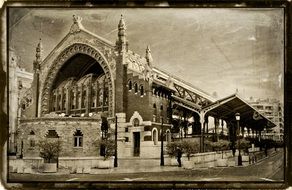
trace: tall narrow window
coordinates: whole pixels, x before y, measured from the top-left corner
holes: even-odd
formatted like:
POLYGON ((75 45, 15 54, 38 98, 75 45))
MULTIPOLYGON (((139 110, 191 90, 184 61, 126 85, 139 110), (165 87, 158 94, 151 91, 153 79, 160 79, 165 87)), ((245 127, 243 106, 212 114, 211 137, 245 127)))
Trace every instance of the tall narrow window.
POLYGON ((140 125, 138 117, 137 119, 136 117, 133 121, 133 126, 136 127, 140 125))
POLYGON ((100 89, 99 92, 98 98, 99 96, 98 101, 99 99, 98 103, 99 101, 99 106, 102 106, 103 102, 103 89, 100 89))
POLYGON ((76 130, 74 134, 74 147, 82 147, 83 145, 83 135, 81 131, 82 130, 76 130))
POLYGON ((85 108, 86 102, 86 90, 84 90, 82 96, 82 108, 85 108))
POLYGON ((76 94, 74 90, 72 90, 71 95, 72 100, 71 101, 71 106, 72 104, 71 108, 74 109, 76 108, 76 94))
POLYGON ((66 93, 64 93, 63 98, 63 105, 62 106, 63 110, 66 110, 66 93))
POLYGON ((61 98, 61 94, 59 94, 58 97, 58 109, 56 110, 61 110, 61 103, 62 105, 61 98))
POLYGON ((144 88, 142 84, 140 87, 140 95, 143 96, 144 94, 144 88))
POLYGON ((132 90, 132 83, 131 79, 128 83, 128 86, 129 90, 132 90))
POLYGON ((136 82, 134 85, 134 92, 137 93, 138 91, 138 84, 136 82))
POLYGON ((92 104, 91 107, 95 107, 96 103, 96 95, 95 88, 92 88, 92 93, 91 100, 92 104))
POLYGON ((106 87, 104 91, 104 106, 108 106, 108 88, 106 87))
POLYGON ((75 109, 79 108, 80 96, 81 98, 80 93, 80 92, 77 88, 76 95, 76 102, 75 109))

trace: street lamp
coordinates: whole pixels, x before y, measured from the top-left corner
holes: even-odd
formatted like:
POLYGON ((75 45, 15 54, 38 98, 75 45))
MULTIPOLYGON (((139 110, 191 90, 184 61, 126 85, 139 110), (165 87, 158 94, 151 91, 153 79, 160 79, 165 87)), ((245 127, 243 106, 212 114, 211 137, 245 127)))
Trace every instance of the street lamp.
MULTIPOLYGON (((238 159, 238 165, 241 166, 242 164, 242 160, 241 153, 240 148, 241 150, 240 145, 240 138, 239 136, 238 143, 238 148, 239 152, 238 159)), ((237 123, 237 130, 241 130, 239 128, 240 114, 241 113, 236 113, 235 116, 237 123)))
POLYGON ((114 160, 114 167, 118 167, 118 160, 117 153, 118 155, 117 150, 117 116, 115 116, 115 152, 114 157, 115 155, 114 160))
POLYGON ((163 127, 163 117, 161 120, 161 155, 160 166, 164 166, 164 162, 163 147, 163 132, 164 134, 163 127))

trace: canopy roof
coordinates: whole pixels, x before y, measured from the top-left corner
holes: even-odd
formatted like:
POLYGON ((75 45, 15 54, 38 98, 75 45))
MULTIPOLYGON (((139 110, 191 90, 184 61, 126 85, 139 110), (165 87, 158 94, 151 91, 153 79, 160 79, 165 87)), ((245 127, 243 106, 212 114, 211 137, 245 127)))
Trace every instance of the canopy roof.
POLYGON ((234 123, 236 122, 235 117, 235 113, 240 113, 240 121, 241 125, 257 130, 261 130, 266 127, 268 128, 272 128, 276 126, 273 122, 261 114, 254 108, 246 102, 236 94, 232 95, 217 101, 203 108, 202 111, 204 111, 207 116, 212 116, 220 118, 234 123))

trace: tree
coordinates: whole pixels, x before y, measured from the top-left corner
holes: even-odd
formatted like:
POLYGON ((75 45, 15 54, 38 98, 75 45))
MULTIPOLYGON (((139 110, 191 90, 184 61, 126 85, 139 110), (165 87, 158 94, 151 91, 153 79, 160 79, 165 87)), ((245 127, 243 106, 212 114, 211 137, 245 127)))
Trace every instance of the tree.
POLYGON ((113 129, 112 129, 108 127, 107 130, 107 132, 105 136, 102 137, 104 138, 99 139, 95 142, 98 148, 99 149, 103 149, 103 153, 102 156, 104 156, 104 160, 105 160, 115 155, 115 142, 113 138, 114 137, 114 133, 113 129))
POLYGON ((222 151, 222 160, 223 158, 223 151, 228 149, 230 145, 230 142, 226 140, 220 140, 216 142, 211 142, 210 144, 215 151, 222 151))
POLYGON ((39 141, 38 146, 40 149, 40 157, 42 157, 43 158, 45 162, 50 163, 56 159, 57 159, 61 150, 61 144, 59 140, 53 139, 47 139, 39 141))
POLYGON ((98 140, 98 144, 99 148, 102 147, 104 148, 104 160, 106 160, 112 156, 116 155, 115 154, 115 143, 113 139, 107 138, 106 139, 102 139, 98 140))

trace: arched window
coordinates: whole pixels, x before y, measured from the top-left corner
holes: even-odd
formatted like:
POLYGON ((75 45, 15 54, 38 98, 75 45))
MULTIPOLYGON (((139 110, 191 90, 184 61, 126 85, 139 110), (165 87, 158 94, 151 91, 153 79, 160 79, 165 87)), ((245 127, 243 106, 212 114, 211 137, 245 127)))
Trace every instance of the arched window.
POLYGON ((86 90, 83 90, 82 99, 82 108, 85 108, 86 102, 86 93, 87 95, 86 90))
POLYGON ((104 93, 104 106, 108 106, 108 88, 105 88, 104 93))
POLYGON ((160 108, 160 110, 163 110, 163 105, 161 105, 160 108))
POLYGON ((138 84, 136 82, 134 85, 134 92, 137 93, 138 91, 138 84))
POLYGON ((154 108, 156 109, 156 104, 154 102, 153 107, 154 108))
POLYGON ((158 133, 156 128, 153 128, 152 133, 152 140, 154 143, 154 145, 157 145, 158 141, 158 133))
POLYGON ((79 108, 80 96, 80 92, 77 88, 76 97, 76 109, 79 108))
POLYGON ((93 86, 92 90, 91 94, 92 92, 91 96, 91 100, 92 104, 91 107, 94 108, 96 104, 96 91, 94 87, 93 86))
POLYGON ((73 136, 74 136, 74 147, 82 147, 83 145, 83 135, 81 131, 82 130, 76 130, 73 136))
POLYGON ((144 89, 143 85, 140 85, 140 95, 143 96, 144 94, 144 89))
POLYGON ((59 138, 59 136, 56 131, 57 130, 48 130, 48 131, 45 136, 47 138, 59 138))
POLYGON ((72 88, 70 95, 71 93, 71 98, 70 96, 71 100, 71 109, 75 109, 75 102, 76 98, 75 100, 76 94, 75 95, 74 91, 72 88))
POLYGON ((128 83, 128 86, 129 90, 132 90, 132 83, 131 79, 128 83))
POLYGON ((136 117, 133 121, 133 126, 136 127, 140 125, 138 117, 137 119, 136 117))

